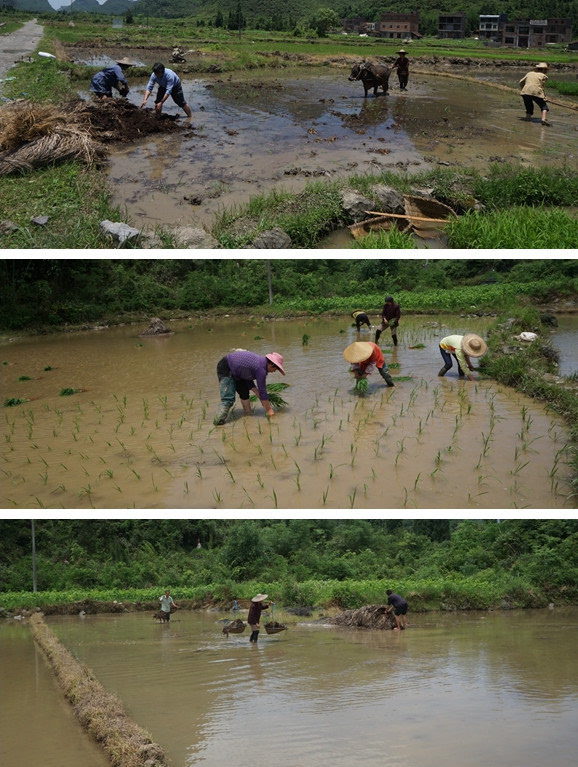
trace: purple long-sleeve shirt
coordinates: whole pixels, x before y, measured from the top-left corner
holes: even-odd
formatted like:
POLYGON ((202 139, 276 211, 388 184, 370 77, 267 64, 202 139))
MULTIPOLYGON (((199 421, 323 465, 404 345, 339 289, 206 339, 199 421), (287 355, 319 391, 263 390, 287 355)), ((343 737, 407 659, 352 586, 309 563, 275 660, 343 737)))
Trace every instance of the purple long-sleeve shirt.
POLYGON ((226 355, 227 360, 232 376, 236 379, 250 382, 252 385, 255 380, 259 394, 260 401, 267 401, 269 398, 266 387, 267 365, 267 357, 248 351, 237 351, 226 355))

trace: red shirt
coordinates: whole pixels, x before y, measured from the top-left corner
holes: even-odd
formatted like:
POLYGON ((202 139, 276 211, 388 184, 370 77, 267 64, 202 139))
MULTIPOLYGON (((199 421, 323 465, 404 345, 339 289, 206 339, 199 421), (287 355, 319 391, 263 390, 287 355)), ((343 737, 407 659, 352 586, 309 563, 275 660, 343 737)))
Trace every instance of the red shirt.
POLYGON ((370 364, 374 364, 378 368, 383 368, 385 363, 383 355, 381 350, 379 346, 372 342, 370 342, 373 348, 373 351, 371 355, 368 359, 361 362, 359 364, 360 369, 365 372, 365 371, 370 364))

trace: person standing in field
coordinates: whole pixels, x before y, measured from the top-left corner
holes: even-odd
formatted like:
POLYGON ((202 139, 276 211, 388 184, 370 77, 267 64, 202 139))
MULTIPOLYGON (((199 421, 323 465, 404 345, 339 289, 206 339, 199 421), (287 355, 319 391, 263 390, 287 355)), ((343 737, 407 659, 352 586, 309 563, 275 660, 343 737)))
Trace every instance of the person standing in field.
POLYGON ((177 610, 177 606, 174 601, 168 588, 163 595, 159 597, 159 601, 161 606, 161 610, 165 615, 165 620, 170 623, 171 608, 173 607, 177 610))
POLYGON ((118 60, 113 66, 105 68, 94 75, 91 81, 89 90, 93 93, 95 98, 99 100, 103 100, 113 97, 112 88, 116 89, 122 97, 126 97, 129 92, 129 88, 125 73, 126 69, 134 65, 134 62, 124 58, 118 60))
POLYGON ((387 590, 386 593, 388 597, 386 612, 388 613, 393 610, 396 623, 396 630, 406 630, 406 616, 408 609, 408 603, 400 595, 396 594, 391 590, 387 590))
POLYGON ((549 109, 546 100, 544 89, 544 85, 548 78, 546 74, 549 65, 545 62, 541 62, 535 65, 534 70, 526 74, 519 82, 521 89, 521 95, 525 106, 526 112, 525 121, 531 121, 534 110, 534 102, 538 106, 541 111, 541 124, 546 126, 550 125, 547 119, 549 109))
POLYGON ((221 403, 213 422, 215 426, 223 425, 231 408, 234 406, 236 394, 239 394, 245 415, 251 415, 250 392, 256 394, 264 407, 268 417, 274 417, 274 410, 270 403, 269 396, 266 386, 266 378, 269 373, 280 372, 284 377, 283 358, 279 353, 271 353, 264 356, 242 349, 237 349, 224 357, 217 363, 217 374, 219 382, 221 403))
POLYGON ((260 629, 260 623, 261 613, 266 610, 267 610, 270 605, 264 603, 268 596, 267 594, 258 594, 252 599, 249 611, 247 621, 252 631, 249 642, 257 642, 260 629))
POLYGON ((453 359, 456 360, 458 367, 458 373, 460 377, 466 376, 471 381, 475 380, 470 373, 465 374, 465 370, 475 371, 470 358, 476 358, 481 357, 487 352, 487 344, 481 337, 475 334, 468 334, 464 336, 460 335, 453 335, 447 336, 440 341, 440 351, 445 365, 439 371, 438 376, 443 377, 450 370, 453 365, 453 359))
POLYGON ((391 331, 392 339, 394 346, 398 345, 397 330, 401 314, 401 310, 399 304, 394 301, 393 297, 387 295, 381 314, 381 326, 376 330, 375 343, 378 343, 380 336, 385 329, 389 327, 391 331))
POLYGON ((409 77, 409 61, 407 57, 407 52, 402 49, 397 52, 398 56, 391 69, 397 69, 397 72, 400 90, 407 90, 407 86, 409 77))
POLYGON ((386 364, 381 350, 378 345, 372 342, 362 342, 358 341, 351 344, 344 350, 343 355, 346 361, 351 364, 351 369, 357 381, 366 378, 375 366, 389 388, 395 385, 386 364))
POLYGON ((160 61, 154 64, 141 106, 144 107, 156 84, 158 84, 158 89, 155 101, 155 110, 160 116, 164 104, 170 96, 177 105, 184 110, 188 118, 192 118, 192 113, 190 108, 185 99, 180 78, 174 71, 168 68, 160 61))

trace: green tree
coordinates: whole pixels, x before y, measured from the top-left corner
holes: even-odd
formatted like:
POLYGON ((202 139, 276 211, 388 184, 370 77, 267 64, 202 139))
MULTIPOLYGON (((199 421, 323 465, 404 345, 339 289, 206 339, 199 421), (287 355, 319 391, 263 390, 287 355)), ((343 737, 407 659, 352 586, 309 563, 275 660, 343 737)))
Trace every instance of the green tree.
POLYGON ((335 10, 328 8, 319 8, 313 15, 309 23, 310 27, 315 30, 319 37, 326 37, 329 30, 334 27, 339 27, 341 24, 339 17, 335 10))

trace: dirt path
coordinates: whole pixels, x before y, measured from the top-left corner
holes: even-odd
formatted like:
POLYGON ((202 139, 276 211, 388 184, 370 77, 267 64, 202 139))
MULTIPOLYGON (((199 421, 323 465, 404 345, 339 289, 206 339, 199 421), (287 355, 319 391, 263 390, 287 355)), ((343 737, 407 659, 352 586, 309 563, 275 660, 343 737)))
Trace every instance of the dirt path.
POLYGON ((34 51, 43 34, 43 27, 34 19, 24 24, 19 30, 10 34, 0 36, 0 78, 4 78, 9 69, 24 55, 34 51))

